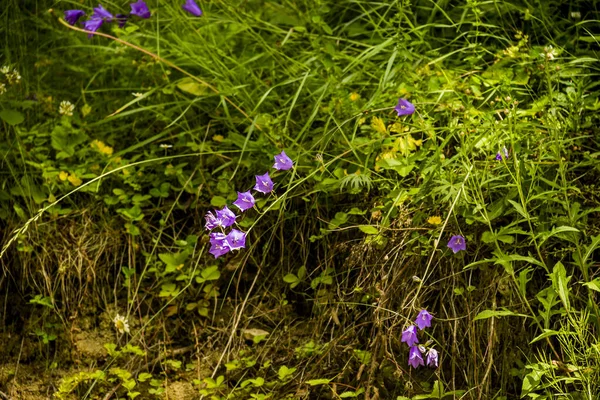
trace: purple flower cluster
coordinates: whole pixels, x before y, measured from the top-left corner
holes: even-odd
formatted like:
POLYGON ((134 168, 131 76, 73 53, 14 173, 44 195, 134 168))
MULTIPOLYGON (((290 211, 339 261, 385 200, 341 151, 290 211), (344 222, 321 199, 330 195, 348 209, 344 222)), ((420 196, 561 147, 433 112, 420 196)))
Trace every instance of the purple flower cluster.
MULTIPOLYGON (((131 15, 146 19, 151 18, 151 13, 145 1, 141 0, 135 2, 130 4, 131 10, 129 16, 122 14, 113 15, 101 5, 93 9, 93 13, 88 20, 84 21, 83 26, 87 31, 96 32, 106 22, 110 22, 116 21, 122 29, 131 15)), ((67 10, 64 12, 65 20, 71 25, 75 25, 86 13, 82 10, 67 10)), ((202 11, 194 0, 186 0, 185 4, 181 8, 197 17, 202 16, 202 11)), ((92 32, 89 36, 93 36, 92 32)))
POLYGON ((419 342, 417 334, 417 329, 422 330, 431 326, 431 322, 433 317, 429 312, 423 309, 419 313, 417 317, 414 321, 415 325, 411 325, 402 332, 401 342, 405 343, 410 347, 409 354, 408 364, 414 368, 426 365, 422 355, 426 353, 426 361, 427 365, 437 367, 438 365, 438 352, 433 348, 427 349, 423 346, 418 345, 419 342))
MULTIPOLYGON (((233 250, 237 250, 245 248, 246 244, 246 233, 234 228, 233 228, 225 235, 224 230, 235 224, 237 215, 226 206, 221 209, 207 212, 205 216, 205 229, 211 231, 216 228, 220 228, 221 232, 212 232, 209 234, 211 246, 209 250, 210 254, 217 258, 233 250)), ((256 201, 250 190, 243 192, 238 192, 238 198, 233 203, 242 213, 254 207, 256 201)), ((263 194, 267 194, 273 192, 274 184, 268 172, 263 175, 257 175, 254 190, 263 194)), ((290 170, 293 166, 293 162, 283 151, 274 157, 275 161, 273 167, 277 170, 290 170)))

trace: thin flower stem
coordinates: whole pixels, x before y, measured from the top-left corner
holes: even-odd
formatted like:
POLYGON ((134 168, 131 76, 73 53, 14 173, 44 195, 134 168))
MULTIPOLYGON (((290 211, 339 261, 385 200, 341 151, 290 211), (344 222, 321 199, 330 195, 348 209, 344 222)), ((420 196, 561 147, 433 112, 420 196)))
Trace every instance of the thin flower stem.
MULTIPOLYGON (((216 94, 220 95, 223 99, 241 113, 246 119, 250 120, 253 126, 262 131, 261 127, 254 122, 247 113, 238 106, 230 99, 226 96, 222 95, 220 91, 215 87, 190 73, 171 62, 158 55, 124 40, 101 32, 95 32, 69 25, 67 21, 59 17, 58 20, 61 24, 70 29, 76 31, 105 37, 119 43, 132 48, 149 56, 180 72, 204 86, 208 88, 216 94)), ((51 13, 54 10, 50 10, 51 13)))

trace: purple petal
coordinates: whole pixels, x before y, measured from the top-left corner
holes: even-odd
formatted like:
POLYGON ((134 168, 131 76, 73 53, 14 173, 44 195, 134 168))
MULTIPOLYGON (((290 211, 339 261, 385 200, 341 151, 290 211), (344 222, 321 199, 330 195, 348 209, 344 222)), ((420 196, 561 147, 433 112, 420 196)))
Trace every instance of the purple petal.
POLYGON ((393 109, 397 110, 398 116, 403 116, 412 114, 415 112, 415 108, 413 104, 407 100, 403 98, 399 98, 397 106, 393 109))
POLYGON ((416 369, 420 366, 424 366, 423 356, 422 358, 421 352, 418 346, 412 346, 409 351, 409 357, 408 364, 414 368, 416 369))
POLYGON ((421 310, 416 319, 415 322, 419 329, 419 330, 423 330, 424 329, 431 326, 431 322, 433 318, 433 317, 429 312, 425 310, 421 310))
POLYGON ((455 253, 462 250, 466 250, 466 242, 464 237, 460 235, 455 235, 454 237, 453 235, 447 245, 451 250, 455 253))
POLYGON ((197 17, 203 16, 203 12, 194 0, 186 0, 185 4, 181 7, 188 12, 197 17))
POLYGON ((64 13, 65 19, 70 25, 74 25, 81 17, 85 15, 85 12, 81 10, 66 10, 64 13))
POLYGON ((402 332, 401 341, 402 342, 407 343, 408 346, 413 346, 420 341, 418 341, 416 326, 412 325, 402 332))
POLYGON ((150 10, 149 10, 147 5, 143 0, 139 0, 135 3, 130 4, 131 8, 131 14, 134 15, 138 16, 145 19, 150 18, 151 14, 150 10))
POLYGON ((103 6, 99 4, 98 7, 94 8, 94 12, 91 18, 94 19, 104 19, 108 22, 111 22, 114 17, 111 13, 106 10, 103 6))
POLYGON ((246 237, 246 233, 243 232, 236 229, 232 229, 225 239, 224 244, 231 250, 235 250, 245 248, 246 237))
POLYGON ((263 175, 258 175, 254 178, 256 178, 256 184, 254 188, 254 190, 255 190, 264 194, 270 193, 273 189, 273 183, 270 177, 268 172, 263 175))
POLYGON ((433 366, 438 367, 438 363, 439 357, 438 353, 435 349, 431 348, 427 353, 427 365, 429 366, 433 366))
POLYGON ((236 220, 236 215, 226 206, 222 208, 224 209, 218 210, 216 212, 216 216, 219 222, 219 226, 224 227, 228 227, 234 224, 236 220))
MULTIPOLYGON (((89 31, 95 32, 101 27, 104 22, 104 20, 99 18, 93 18, 84 22, 84 29, 88 30, 89 31)), ((94 33, 90 33, 87 37, 92 37, 94 33)))
POLYGON ((281 152, 281 153, 275 156, 274 155, 275 162, 273 166, 273 168, 277 169, 278 170, 288 170, 292 168, 293 166, 293 161, 288 157, 284 151, 281 152))
POLYGON ((238 192, 238 196, 237 200, 233 202, 234 205, 239 208, 242 212, 254 207, 255 203, 255 200, 250 191, 246 191, 248 192, 238 192))

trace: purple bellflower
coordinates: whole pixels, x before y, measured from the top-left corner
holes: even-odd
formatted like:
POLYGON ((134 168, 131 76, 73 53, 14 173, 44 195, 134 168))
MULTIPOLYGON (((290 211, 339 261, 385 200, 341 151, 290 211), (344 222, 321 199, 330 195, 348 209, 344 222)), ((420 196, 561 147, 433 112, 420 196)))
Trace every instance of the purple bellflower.
POLYGON ((274 155, 275 163, 272 167, 278 170, 288 170, 292 168, 293 166, 293 161, 288 157, 284 151, 281 152, 281 153, 275 156, 274 155))
MULTIPOLYGON (((88 30, 89 31, 95 32, 101 27, 104 22, 104 20, 99 18, 91 18, 93 19, 86 20, 84 23, 84 29, 88 30)), ((87 35, 91 38, 93 36, 93 32, 87 35)))
POLYGON ((447 245, 453 252, 454 253, 456 253, 462 250, 466 250, 466 242, 464 237, 460 235, 455 235, 453 236, 452 236, 447 245))
POLYGON ((224 243, 226 236, 224 233, 218 232, 213 232, 209 234, 209 241, 211 245, 217 244, 224 243))
POLYGON ((251 208, 255 205, 255 200, 250 191, 246 191, 248 192, 238 192, 238 196, 237 200, 232 203, 236 206, 243 212, 251 208))
POLYGON ((194 0, 186 0, 185 4, 181 7, 188 12, 197 17, 203 16, 203 12, 194 0))
MULTIPOLYGON (((111 13, 106 10, 102 5, 98 5, 98 7, 94 8, 94 12, 89 20, 84 22, 84 28, 90 31, 95 32, 101 27, 104 22, 111 22, 114 17, 111 13)), ((92 38, 93 34, 92 33, 87 36, 92 38)))
POLYGON ((214 232, 210 234, 210 239, 211 247, 208 252, 213 255, 216 259, 217 258, 229 252, 230 250, 226 243, 226 236, 222 233, 218 232, 214 232))
POLYGON ((256 178, 256 184, 254 188, 255 190, 264 194, 270 193, 273 189, 273 183, 270 177, 268 172, 263 175, 257 175, 256 178))
POLYGON ((408 364, 414 368, 416 369, 420 366, 424 366, 424 361, 420 350, 418 346, 412 346, 409 351, 409 355, 408 364))
POLYGON ((93 13, 91 18, 97 18, 106 20, 106 22, 111 22, 114 17, 114 16, 101 5, 99 3, 98 7, 94 8, 94 13, 93 13))
POLYGON ((423 309, 424 310, 421 310, 417 317, 414 323, 418 326, 419 330, 423 330, 423 329, 431 326, 431 321, 433 317, 429 312, 423 309))
POLYGON ((503 159, 507 160, 509 158, 509 154, 507 148, 504 146, 503 145, 502 153, 500 152, 497 153, 495 159, 498 161, 502 161, 503 159))
POLYGON ((206 213, 205 218, 206 222, 205 225, 205 229, 210 230, 211 230, 219 226, 220 226, 220 222, 218 218, 210 211, 206 213))
POLYGON ((142 0, 138 0, 137 2, 130 4, 131 8, 131 14, 143 18, 147 19, 150 18, 151 14, 150 10, 148 8, 147 4, 142 0))
POLYGON ((231 250, 236 250, 240 249, 245 248, 246 237, 246 233, 243 232, 236 229, 232 229, 226 237, 224 244, 231 250))
POLYGON ((402 332, 401 342, 405 342, 408 346, 414 346, 417 342, 418 344, 417 330, 416 326, 412 325, 402 332))
POLYGON ((64 13, 65 19, 70 25, 74 25, 81 17, 85 15, 85 12, 81 10, 66 10, 64 13))
POLYGON ((224 206, 223 209, 219 210, 216 211, 216 217, 219 222, 219 226, 224 227, 228 227, 234 224, 236 219, 236 215, 226 206, 224 206))
POLYGON ((435 348, 430 348, 427 354, 426 362, 428 366, 433 366, 438 367, 438 360, 439 356, 437 350, 433 349, 435 348))
POLYGON ((410 115, 415 112, 415 108, 413 104, 407 100, 403 98, 399 98, 397 106, 394 108, 397 112, 399 117, 400 116, 410 115))

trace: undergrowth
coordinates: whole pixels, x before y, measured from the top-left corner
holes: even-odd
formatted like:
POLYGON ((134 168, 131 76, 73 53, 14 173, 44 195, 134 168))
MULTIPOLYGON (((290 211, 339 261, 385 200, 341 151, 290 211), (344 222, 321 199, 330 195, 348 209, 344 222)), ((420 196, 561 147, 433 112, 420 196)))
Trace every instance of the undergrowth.
MULTIPOLYGON (((80 26, 61 22, 65 10, 80 8, 90 15, 95 2, 8 0, 2 11, 0 65, 1 171, 0 202, 2 346, 0 353, 0 397, 27 398, 37 386, 39 398, 304 399, 551 398, 596 399, 600 393, 599 294, 598 260, 599 232, 598 4, 591 1, 416 0, 412 1, 220 1, 202 4, 201 18, 184 12, 179 1, 148 1, 151 18, 130 19, 124 27, 107 23, 90 39, 80 26), (257 197, 255 208, 238 214, 236 226, 247 234, 246 249, 214 258, 204 219, 206 212, 231 204, 263 174, 282 150, 294 161, 292 170, 273 172, 274 191, 257 197), (403 334, 422 309, 434 315, 430 327, 417 333, 424 350, 437 349, 440 364, 411 368, 403 334), (415 113, 399 116, 394 108, 400 97, 415 106, 415 113)), ((112 13, 129 13, 129 1, 103 2, 112 13)))

